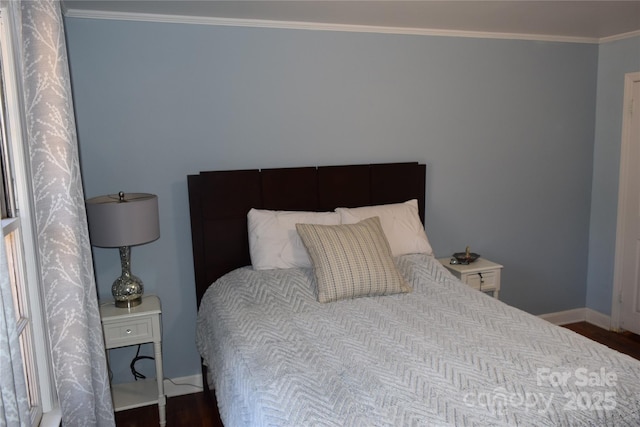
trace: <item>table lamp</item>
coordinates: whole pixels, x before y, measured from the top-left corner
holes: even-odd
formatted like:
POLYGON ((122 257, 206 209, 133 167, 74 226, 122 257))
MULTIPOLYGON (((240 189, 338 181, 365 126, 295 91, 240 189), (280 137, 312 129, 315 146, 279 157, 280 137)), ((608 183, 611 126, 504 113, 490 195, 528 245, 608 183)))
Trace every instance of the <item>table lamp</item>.
POLYGON ((144 193, 127 193, 119 192, 119 194, 99 196, 86 200, 88 224, 91 242, 93 246, 112 248, 119 247, 122 272, 121 276, 116 279, 112 286, 112 293, 117 307, 128 308, 138 306, 141 302, 144 288, 141 280, 131 273, 131 259, 130 254, 131 246, 144 244, 158 239, 160 235, 159 229, 158 200, 156 195, 144 193))

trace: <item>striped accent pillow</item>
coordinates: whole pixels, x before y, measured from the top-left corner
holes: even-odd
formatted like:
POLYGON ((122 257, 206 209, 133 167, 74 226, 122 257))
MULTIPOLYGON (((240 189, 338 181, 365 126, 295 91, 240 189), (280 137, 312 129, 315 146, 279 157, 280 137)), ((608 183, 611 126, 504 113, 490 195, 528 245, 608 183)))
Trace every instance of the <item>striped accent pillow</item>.
POLYGON ((337 225, 295 224, 298 233, 309 254, 316 278, 318 301, 322 303, 363 296, 386 295, 411 291, 410 287, 396 268, 391 251, 378 217, 372 217, 355 224, 337 225))

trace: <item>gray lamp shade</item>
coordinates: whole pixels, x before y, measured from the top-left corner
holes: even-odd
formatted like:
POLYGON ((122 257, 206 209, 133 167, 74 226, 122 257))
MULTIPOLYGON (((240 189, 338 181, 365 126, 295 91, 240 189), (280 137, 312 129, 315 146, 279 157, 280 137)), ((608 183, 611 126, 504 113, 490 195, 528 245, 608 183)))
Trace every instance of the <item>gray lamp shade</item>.
POLYGON ((159 238, 160 234, 159 228, 158 199, 156 195, 144 193, 121 193, 112 195, 94 197, 86 201, 87 213, 91 244, 100 247, 120 247, 137 245, 147 243, 159 238))

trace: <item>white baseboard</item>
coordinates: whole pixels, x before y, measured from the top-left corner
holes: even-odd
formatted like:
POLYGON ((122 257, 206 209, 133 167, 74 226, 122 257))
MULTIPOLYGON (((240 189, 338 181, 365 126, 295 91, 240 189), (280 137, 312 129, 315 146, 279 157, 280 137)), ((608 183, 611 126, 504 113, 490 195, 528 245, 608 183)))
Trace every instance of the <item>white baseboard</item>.
POLYGON ((602 313, 596 311, 588 308, 586 308, 586 317, 585 321, 589 323, 600 327, 607 330, 611 330, 611 317, 602 313))
POLYGON ((202 375, 194 375, 190 376, 169 379, 167 378, 164 379, 164 389, 166 397, 171 397, 194 393, 203 391, 202 375))
POLYGON ((579 308, 575 309, 567 310, 564 311, 544 314, 537 316, 552 323, 556 325, 562 325, 579 322, 586 321, 585 308, 579 308))
POLYGON ((609 315, 606 315, 589 308, 579 308, 575 309, 567 310, 559 312, 544 314, 537 316, 552 323, 558 325, 564 325, 584 321, 607 330, 610 330, 611 324, 611 319, 609 315))

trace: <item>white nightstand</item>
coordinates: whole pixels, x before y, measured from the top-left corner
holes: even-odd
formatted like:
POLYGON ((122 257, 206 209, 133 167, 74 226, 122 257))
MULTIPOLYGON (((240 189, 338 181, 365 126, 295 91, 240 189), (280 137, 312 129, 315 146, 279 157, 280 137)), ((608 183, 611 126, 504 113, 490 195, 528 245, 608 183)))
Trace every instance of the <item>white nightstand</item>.
POLYGON ((494 262, 488 260, 481 257, 475 261, 468 265, 456 264, 450 264, 450 257, 437 259, 439 262, 464 283, 475 289, 485 292, 492 292, 494 297, 499 299, 500 283, 500 276, 503 266, 494 262))
POLYGON ((100 311, 104 333, 105 345, 106 350, 115 348, 153 342, 156 371, 156 379, 142 380, 121 384, 113 384, 111 388, 115 412, 158 403, 160 426, 164 427, 166 423, 166 399, 164 394, 161 343, 161 304, 159 298, 154 295, 143 296, 142 304, 132 308, 118 308, 112 303, 107 303, 100 306, 100 311))

